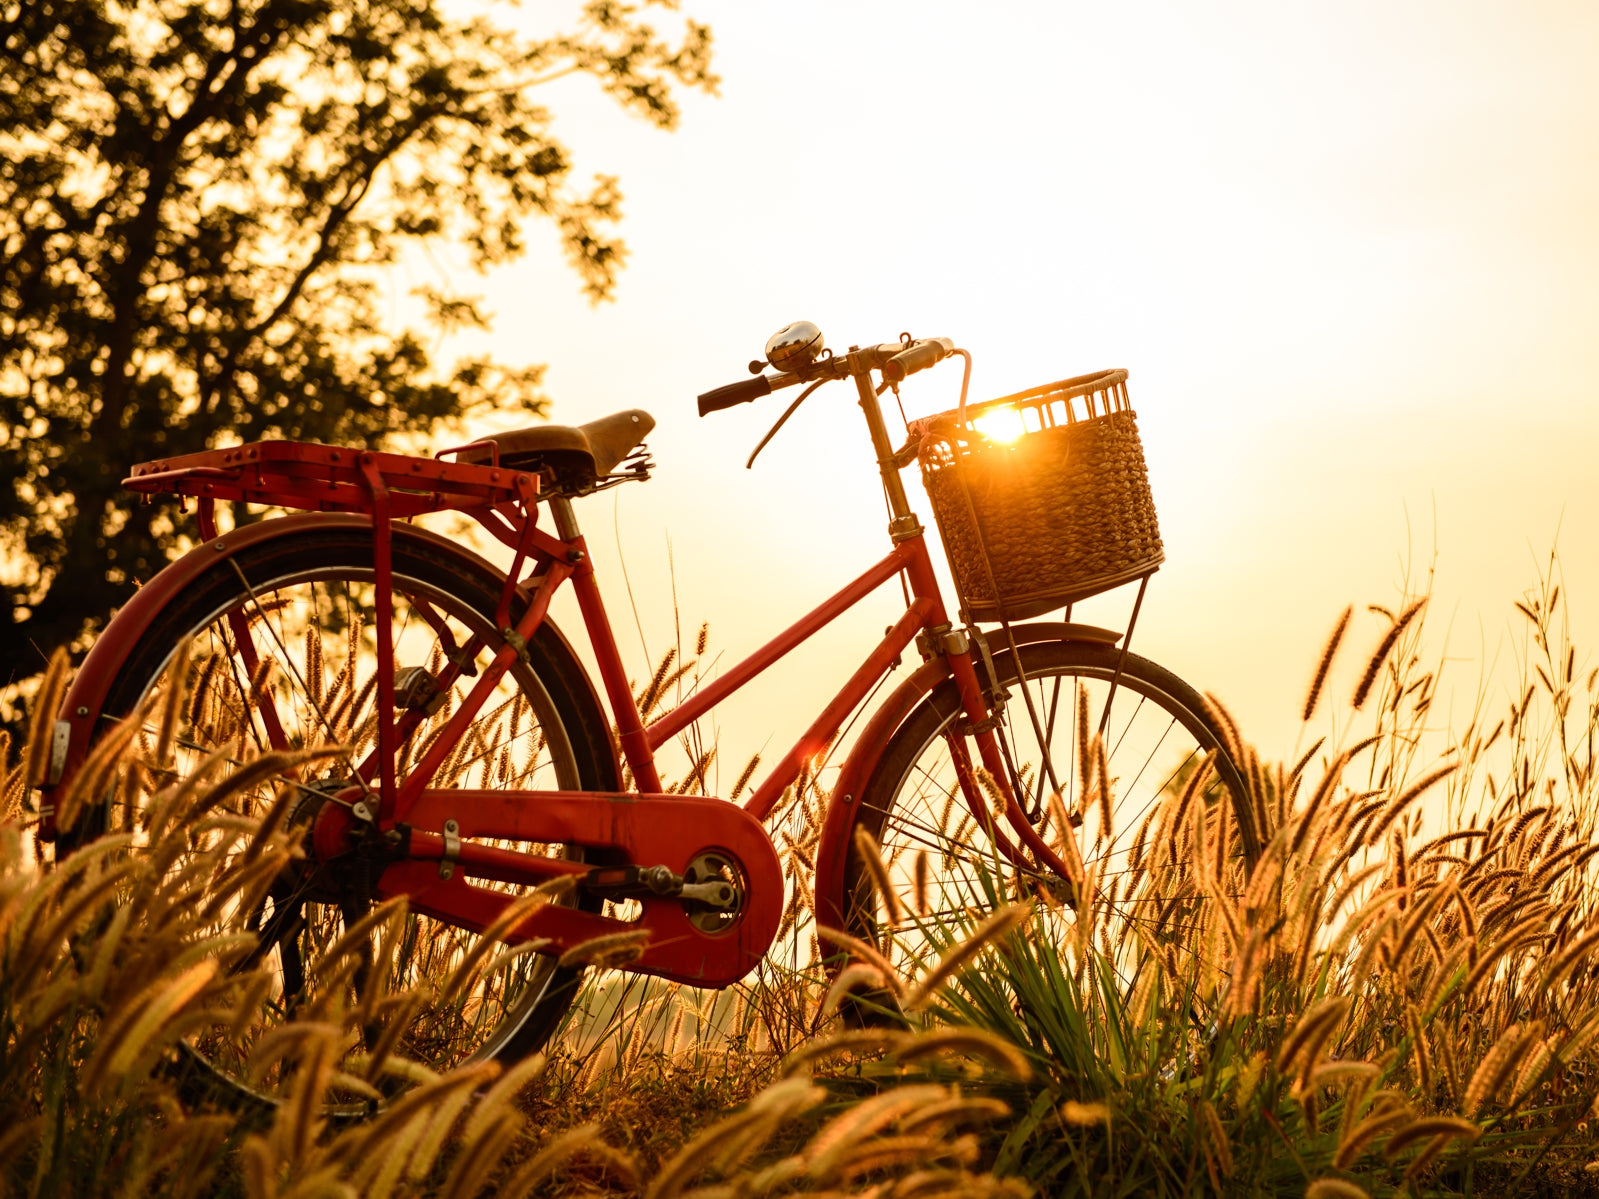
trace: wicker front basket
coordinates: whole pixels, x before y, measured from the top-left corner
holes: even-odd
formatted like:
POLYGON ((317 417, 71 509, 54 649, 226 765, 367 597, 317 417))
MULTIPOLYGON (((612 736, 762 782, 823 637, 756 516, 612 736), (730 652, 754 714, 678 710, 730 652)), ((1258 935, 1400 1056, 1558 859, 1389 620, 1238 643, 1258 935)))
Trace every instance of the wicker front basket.
POLYGON ((1153 572, 1165 560, 1135 417, 1127 398, 1125 369, 1076 377, 912 422, 922 473, 965 610, 973 621, 1025 620, 1153 572))

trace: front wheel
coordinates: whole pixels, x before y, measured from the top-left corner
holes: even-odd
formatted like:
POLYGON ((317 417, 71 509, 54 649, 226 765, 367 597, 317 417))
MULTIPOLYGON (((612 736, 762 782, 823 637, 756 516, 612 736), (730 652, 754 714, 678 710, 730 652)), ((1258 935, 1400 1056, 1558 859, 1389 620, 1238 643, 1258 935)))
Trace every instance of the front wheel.
MULTIPOLYGON (((1158 851, 1153 839, 1162 803, 1180 796, 1192 775, 1210 760, 1208 779, 1193 797, 1222 842, 1217 851, 1247 869, 1259 852, 1247 787, 1228 747, 1232 741, 1200 694, 1162 666, 1111 645, 1078 641, 1033 643, 993 658, 1004 703, 998 730, 1021 805, 1045 841, 1060 846, 1062 833, 1051 813, 1064 813, 1112 935, 1125 946, 1121 932, 1156 932, 1155 905, 1138 889, 1158 851), (1101 745, 1109 796, 1094 785, 1101 745)), ((855 824, 876 838, 897 901, 891 911, 852 843, 844 880, 848 931, 883 948, 907 971, 925 964, 968 914, 983 911, 1009 890, 1042 891, 1069 907, 1077 899, 1063 882, 1026 861, 1012 861, 996 847, 991 803, 974 813, 961 784, 951 744, 976 749, 962 727, 966 719, 954 681, 946 681, 915 709, 893 735, 863 789, 855 824)), ((1173 904, 1160 914, 1165 933, 1193 941, 1204 900, 1190 893, 1180 912, 1173 904)), ((996 829, 1014 843, 1014 830, 1000 817, 996 829)))

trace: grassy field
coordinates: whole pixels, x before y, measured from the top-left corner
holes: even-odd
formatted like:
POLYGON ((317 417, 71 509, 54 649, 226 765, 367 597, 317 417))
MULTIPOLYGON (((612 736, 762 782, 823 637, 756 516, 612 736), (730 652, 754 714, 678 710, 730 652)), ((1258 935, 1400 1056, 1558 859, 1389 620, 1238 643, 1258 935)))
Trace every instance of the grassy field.
MULTIPOLYGON (((249 933, 223 928, 217 913, 249 910, 298 852, 280 803, 248 816, 231 802, 244 769, 208 787, 162 777, 159 746, 132 729, 80 778, 80 796, 117 788, 145 814, 137 833, 96 840, 47 868, 28 831, 43 738, 9 754, 0 854, 0 1187, 14 1195, 698 1195, 1300 1195, 1599 1194, 1599 925, 1594 904, 1599 671, 1580 674, 1552 576, 1516 604, 1526 632, 1521 685, 1501 709, 1483 700, 1460 731, 1439 728, 1440 669, 1423 658, 1425 600, 1407 596, 1375 645, 1353 648, 1342 620, 1313 671, 1304 717, 1341 731, 1279 765, 1238 744, 1267 851, 1251 869, 1239 854, 1229 805, 1206 802, 1196 776, 1149 815, 1121 869, 1095 875, 1091 827, 1051 822, 1062 854, 1088 864, 1076 882, 1046 888, 999 868, 963 882, 958 903, 904 902, 897 944, 818 942, 798 899, 782 945, 759 975, 717 996, 592 968, 563 1037, 521 1065, 431 1069, 414 1014, 469 1003, 503 961, 481 953, 410 989, 362 963, 365 945, 396 943, 412 919, 401 904, 383 905, 317 963, 318 997, 240 1058, 251 1078, 273 1078, 285 1102, 241 1111, 206 1099, 180 1067, 186 1045, 221 1046, 251 1021, 267 985, 249 933), (847 1026, 820 956, 844 952, 853 962, 842 983, 893 999, 885 1026, 847 1026), (380 1098, 380 1114, 358 1122, 333 1118, 329 1103, 380 1098), (1353 695, 1329 693, 1335 658, 1361 664, 1353 695)), ((803 834, 784 841, 791 868, 809 851, 803 834)))

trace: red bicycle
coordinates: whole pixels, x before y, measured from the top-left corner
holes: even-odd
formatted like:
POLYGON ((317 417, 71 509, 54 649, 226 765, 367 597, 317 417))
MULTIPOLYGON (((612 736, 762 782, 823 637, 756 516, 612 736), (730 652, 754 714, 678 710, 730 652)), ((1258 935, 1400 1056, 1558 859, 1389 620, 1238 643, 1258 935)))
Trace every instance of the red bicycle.
MULTIPOLYGON (((711 989, 734 983, 758 965, 785 923, 785 871, 766 825, 815 773, 849 719, 914 645, 919 657, 858 728, 827 791, 813 862, 816 921, 886 946, 989 870, 1044 884, 1073 875, 1077 855, 1111 892, 1141 819, 1207 757, 1215 765, 1208 802, 1231 800, 1245 853, 1259 848, 1228 731, 1188 684, 1128 650, 1117 632, 1061 621, 1014 620, 953 623, 900 477, 918 444, 892 445, 879 398, 908 375, 961 352, 941 338, 826 351, 814 326, 795 324, 771 339, 768 373, 699 396, 701 417, 794 384, 853 380, 888 500, 890 551, 801 619, 675 707, 648 720, 629 684, 572 501, 648 474, 648 414, 627 411, 578 427, 539 425, 424 458, 305 443, 263 442, 138 465, 126 483, 134 491, 194 497, 203 543, 145 585, 116 616, 80 668, 56 728, 50 787, 69 785, 97 738, 181 683, 174 770, 181 775, 218 756, 238 765, 258 751, 338 747, 321 766, 259 781, 239 802, 251 809, 288 783, 306 851, 255 909, 218 917, 258 935, 250 965, 272 964, 276 985, 241 1044, 195 1046, 221 1076, 241 1078, 250 1043, 326 984, 312 964, 379 900, 408 897, 403 933, 372 933, 369 947, 404 985, 442 976, 528 889, 565 877, 574 884, 503 934, 535 951, 412 1017, 412 1049, 437 1065, 523 1056, 546 1042, 571 1003, 584 966, 560 961, 578 947, 629 932, 634 956, 619 967, 711 989), (656 752, 867 594, 900 578, 906 610, 744 803, 664 792, 656 752), (445 509, 467 514, 510 550, 508 570, 412 520, 445 509), (562 586, 573 588, 600 678, 597 688, 546 611, 562 586), (880 842, 890 886, 916 898, 886 908, 855 848, 860 827, 880 842), (219 533, 218 501, 300 510, 219 533), (1102 781, 1080 851, 1064 853, 1059 811, 1079 823, 1095 777, 1102 781)), ((1125 408, 1125 371, 1054 384, 1067 401, 1125 408)), ((80 815, 73 838, 138 827, 140 815, 110 798, 80 815)), ((966 406, 967 354, 959 415, 967 438, 983 437, 966 406)), ((47 793, 43 835, 57 833, 47 793)))

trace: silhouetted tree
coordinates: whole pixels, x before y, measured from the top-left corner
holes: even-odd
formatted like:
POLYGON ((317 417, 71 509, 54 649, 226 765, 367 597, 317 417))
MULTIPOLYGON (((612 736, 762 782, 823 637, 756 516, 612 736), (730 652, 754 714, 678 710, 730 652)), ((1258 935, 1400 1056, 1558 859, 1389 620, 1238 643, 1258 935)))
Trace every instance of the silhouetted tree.
MULTIPOLYGON (((471 360, 438 371, 416 335, 386 330, 378 317, 379 273, 411 243, 437 239, 465 247, 480 270, 518 255, 527 217, 552 220, 590 298, 607 297, 625 250, 608 230, 619 214, 615 179, 601 177, 585 195, 572 191, 568 151, 552 136, 552 114, 532 98, 541 82, 586 72, 625 108, 668 130, 677 122, 676 87, 714 90, 708 29, 689 20, 675 45, 655 34, 633 4, 590 0, 574 33, 538 40, 506 30, 454 0, 0 0, 0 470, 13 484, 0 493, 0 684, 34 675, 53 646, 79 641, 164 564, 177 536, 171 503, 136 504, 119 486, 129 463, 208 448, 222 435, 369 444, 489 405, 542 411, 538 369, 471 360)), ((431 289, 424 294, 435 322, 447 329, 485 324, 472 299, 431 289)))

